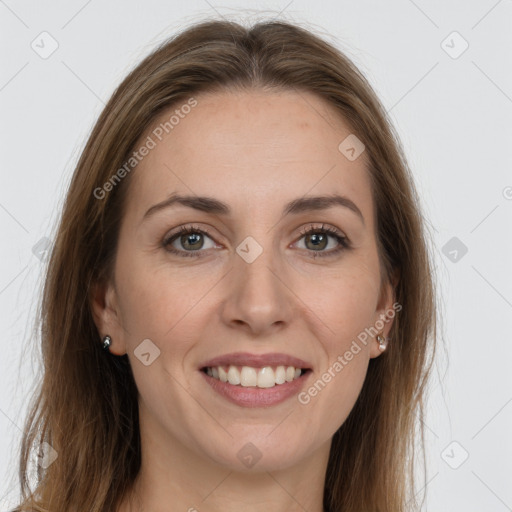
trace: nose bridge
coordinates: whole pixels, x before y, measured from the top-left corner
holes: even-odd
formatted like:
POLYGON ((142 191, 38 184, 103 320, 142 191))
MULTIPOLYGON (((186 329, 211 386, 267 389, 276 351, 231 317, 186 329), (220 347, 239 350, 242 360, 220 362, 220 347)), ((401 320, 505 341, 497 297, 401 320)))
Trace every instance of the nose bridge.
MULTIPOLYGON (((235 268, 241 289, 246 293, 253 294, 260 297, 262 303, 270 304, 270 301, 276 298, 280 291, 276 289, 281 284, 277 282, 276 275, 270 270, 280 266, 271 242, 271 233, 265 236, 265 240, 260 244, 254 237, 247 237, 237 248, 238 259, 235 263, 235 268)), ((260 235, 260 242, 262 238, 260 235)))
POLYGON ((265 234, 262 229, 258 237, 262 243, 258 242, 255 237, 247 237, 237 247, 227 300, 227 306, 224 312, 226 321, 230 323, 245 323, 251 331, 260 332, 273 326, 278 323, 288 323, 292 313, 291 294, 283 283, 283 278, 279 275, 284 267, 279 255, 272 243, 272 230, 265 234))
POLYGON ((275 254, 270 241, 270 236, 266 236, 266 241, 264 246, 260 244, 253 238, 249 237, 237 247, 237 251, 238 258, 235 264, 235 268, 241 280, 251 288, 258 285, 262 293, 264 287, 266 292, 271 292, 276 285, 276 278, 272 270, 280 266, 277 255, 275 254))

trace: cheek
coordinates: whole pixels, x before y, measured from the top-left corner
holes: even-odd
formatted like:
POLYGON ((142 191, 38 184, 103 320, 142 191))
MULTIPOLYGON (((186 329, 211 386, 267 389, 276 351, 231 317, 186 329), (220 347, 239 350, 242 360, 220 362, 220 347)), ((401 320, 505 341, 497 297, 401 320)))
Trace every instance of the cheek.
POLYGON ((363 330, 371 326, 374 319, 378 301, 380 276, 374 265, 369 265, 360 261, 350 265, 341 266, 334 272, 319 279, 305 279, 297 283, 296 292, 325 325, 325 332, 330 341, 337 350, 342 349, 344 345, 363 330))
POLYGON ((307 424, 307 430, 315 432, 319 431, 323 432, 326 438, 333 435, 345 421, 352 410, 360 394, 367 372, 369 360, 365 346, 357 347, 350 344, 340 343, 338 349, 331 352, 329 360, 324 367, 319 369, 314 378, 310 380, 309 385, 297 396, 305 414, 301 416, 307 424))
POLYGON ((179 328, 181 324, 187 323, 190 313, 215 285, 219 278, 213 273, 198 272, 200 267, 173 267, 169 263, 148 264, 152 257, 141 255, 137 258, 119 258, 116 275, 118 282, 118 294, 123 323, 127 332, 133 337, 148 337, 163 340, 171 332, 179 328))

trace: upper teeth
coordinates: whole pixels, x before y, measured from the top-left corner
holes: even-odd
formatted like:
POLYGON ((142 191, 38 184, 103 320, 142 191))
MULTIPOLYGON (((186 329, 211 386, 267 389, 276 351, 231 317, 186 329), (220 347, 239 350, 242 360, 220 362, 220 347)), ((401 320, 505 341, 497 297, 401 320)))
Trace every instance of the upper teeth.
POLYGON ((229 368, 220 366, 207 368, 207 374, 214 378, 233 385, 240 385, 246 387, 254 386, 261 388, 268 388, 273 387, 277 384, 281 384, 289 382, 301 376, 301 369, 290 366, 278 366, 275 369, 269 366, 261 368, 257 368, 246 366, 241 367, 241 371, 237 366, 230 365, 229 368))

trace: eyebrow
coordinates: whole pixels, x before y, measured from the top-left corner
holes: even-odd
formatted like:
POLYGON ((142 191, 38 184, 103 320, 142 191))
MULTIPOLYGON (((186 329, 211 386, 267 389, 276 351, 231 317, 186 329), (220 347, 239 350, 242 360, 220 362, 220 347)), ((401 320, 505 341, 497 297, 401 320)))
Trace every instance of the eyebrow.
MULTIPOLYGON (((334 194, 327 196, 310 196, 298 198, 287 203, 283 210, 282 215, 295 215, 300 213, 325 210, 337 206, 345 207, 354 213, 359 217, 363 224, 365 224, 364 218, 360 210, 354 202, 345 196, 334 194)), ((231 209, 229 205, 212 197, 173 194, 163 201, 150 207, 144 215, 143 221, 161 210, 166 209, 174 205, 180 205, 195 209, 204 212, 213 214, 226 216, 231 214, 231 209)))

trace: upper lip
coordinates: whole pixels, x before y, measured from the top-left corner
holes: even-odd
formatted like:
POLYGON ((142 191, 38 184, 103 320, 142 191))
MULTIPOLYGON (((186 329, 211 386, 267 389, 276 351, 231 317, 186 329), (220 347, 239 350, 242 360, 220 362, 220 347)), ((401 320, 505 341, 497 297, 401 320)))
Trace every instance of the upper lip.
POLYGON ((200 365, 200 369, 207 367, 230 366, 228 365, 241 366, 263 367, 266 366, 292 366, 303 369, 311 369, 311 365, 307 362, 301 359, 287 354, 281 353, 254 354, 243 352, 238 352, 227 354, 216 357, 205 362, 200 365))

